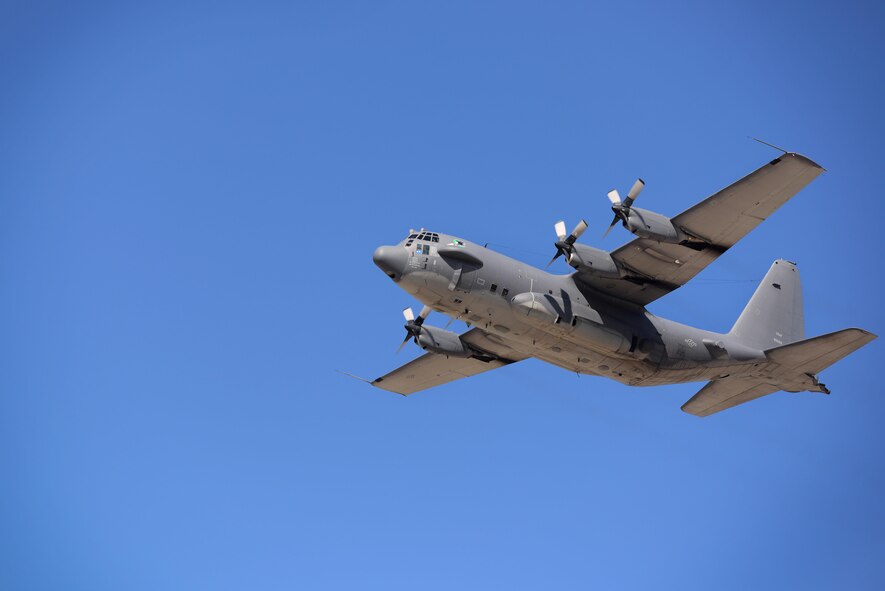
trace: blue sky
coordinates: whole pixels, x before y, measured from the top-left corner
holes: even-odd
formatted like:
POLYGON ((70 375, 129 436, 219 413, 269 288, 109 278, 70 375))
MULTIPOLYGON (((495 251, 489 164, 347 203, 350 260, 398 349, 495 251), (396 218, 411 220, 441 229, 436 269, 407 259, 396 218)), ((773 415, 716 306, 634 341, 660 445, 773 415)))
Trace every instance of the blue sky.
POLYGON ((880 589, 885 583, 885 482, 880 340, 824 372, 833 396, 778 394, 702 421, 678 410, 700 384, 634 389, 529 361, 405 399, 335 374, 337 368, 374 378, 418 354, 413 346, 394 354, 402 335, 401 308, 415 304, 370 262, 374 247, 398 241, 411 226, 456 234, 540 266, 552 256, 555 220, 591 222, 583 242, 612 249, 630 238, 621 227, 600 238, 611 217, 605 192, 644 177, 643 205, 673 215, 771 159, 777 152, 746 139, 751 134, 812 157, 829 171, 687 286, 651 306, 654 313, 714 330, 727 330, 775 257, 797 261, 804 280, 807 335, 858 325, 882 335, 880 251, 883 75, 882 9, 873 3, 385 3, 3 3, 0 8, 0 433, 0 587, 7 589, 485 589, 489 588, 880 589))

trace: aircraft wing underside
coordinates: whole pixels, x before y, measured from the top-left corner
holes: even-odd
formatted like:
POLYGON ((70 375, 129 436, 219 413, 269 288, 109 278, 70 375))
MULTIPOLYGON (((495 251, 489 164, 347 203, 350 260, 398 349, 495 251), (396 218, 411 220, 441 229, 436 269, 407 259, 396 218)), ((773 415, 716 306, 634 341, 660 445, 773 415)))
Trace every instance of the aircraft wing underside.
POLYGON ((411 361, 387 374, 372 381, 371 385, 386 390, 404 395, 410 394, 466 377, 475 375, 519 361, 529 357, 501 343, 498 339, 492 340, 487 333, 476 327, 461 335, 461 340, 478 350, 496 357, 490 361, 482 361, 478 359, 450 357, 435 353, 427 353, 411 361))
POLYGON ((604 278, 580 271, 575 275, 576 279, 590 287, 615 298, 627 300, 643 306, 678 288, 686 283, 758 225, 806 185, 823 172, 823 168, 804 156, 788 152, 671 219, 673 224, 687 234, 708 243, 705 248, 698 249, 683 245, 662 243, 646 238, 637 238, 611 253, 612 258, 628 275, 619 279, 604 278))

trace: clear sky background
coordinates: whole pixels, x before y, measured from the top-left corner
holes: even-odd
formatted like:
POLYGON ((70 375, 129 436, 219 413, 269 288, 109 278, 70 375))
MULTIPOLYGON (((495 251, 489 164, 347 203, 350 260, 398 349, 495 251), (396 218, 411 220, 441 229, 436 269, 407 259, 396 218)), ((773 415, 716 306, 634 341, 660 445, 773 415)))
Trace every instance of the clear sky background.
POLYGON ((411 226, 455 234, 541 266, 553 255, 554 221, 590 221, 583 242, 612 249, 631 238, 620 226, 602 241, 611 214, 604 193, 646 179, 641 205, 673 215, 772 159, 778 152, 746 139, 749 134, 808 155, 829 170, 690 284, 651 306, 656 314, 715 330, 727 331, 775 257, 795 260, 803 276, 808 336, 855 325, 883 334, 881 259, 885 13, 878 2, 732 2, 726 3, 349 2, 1 3, 0 16, 0 588, 13 590, 300 589, 885 589, 885 406, 881 339, 822 374, 833 395, 780 393, 702 421, 678 410, 701 384, 633 389, 599 378, 577 376, 533 360, 403 399, 334 372, 335 368, 374 378, 419 354, 414 345, 395 355, 409 298, 371 263, 373 248, 400 240, 411 226))

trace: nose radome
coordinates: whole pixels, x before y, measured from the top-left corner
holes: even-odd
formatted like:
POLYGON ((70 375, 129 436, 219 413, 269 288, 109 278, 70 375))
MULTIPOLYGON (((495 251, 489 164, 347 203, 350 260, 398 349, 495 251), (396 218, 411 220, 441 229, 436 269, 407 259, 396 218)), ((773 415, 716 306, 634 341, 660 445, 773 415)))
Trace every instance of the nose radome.
POLYGON ((399 280, 406 265, 408 254, 405 248, 398 246, 381 246, 376 249, 373 254, 373 260, 376 265, 390 277, 395 281, 399 280))

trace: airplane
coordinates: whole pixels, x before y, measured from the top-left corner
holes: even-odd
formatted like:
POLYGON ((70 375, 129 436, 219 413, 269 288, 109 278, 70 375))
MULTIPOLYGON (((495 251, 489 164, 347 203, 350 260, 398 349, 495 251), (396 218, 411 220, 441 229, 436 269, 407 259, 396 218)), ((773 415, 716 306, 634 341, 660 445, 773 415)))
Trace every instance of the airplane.
POLYGON ((830 393, 816 374, 877 338, 871 332, 853 327, 805 339, 801 283, 796 263, 781 259, 775 260, 729 333, 719 334, 655 316, 645 307, 688 282, 825 170, 805 156, 778 148, 784 153, 748 175, 672 218, 633 205, 646 183, 638 179, 623 200, 616 189, 608 194, 614 218, 606 233, 619 223, 637 237, 612 253, 576 242, 589 225, 582 219, 569 235, 563 221, 555 222, 555 252, 551 264, 562 256, 573 271, 566 275, 553 274, 456 236, 424 230, 412 231, 398 245, 377 247, 372 261, 400 287, 425 305, 416 317, 410 307, 404 310, 406 336, 399 349, 411 339, 427 353, 368 383, 380 389, 407 395, 533 357, 575 373, 606 377, 635 387, 707 381, 681 408, 694 416, 705 417, 778 391, 830 393), (471 328, 462 334, 424 323, 432 310, 466 322, 471 328))

